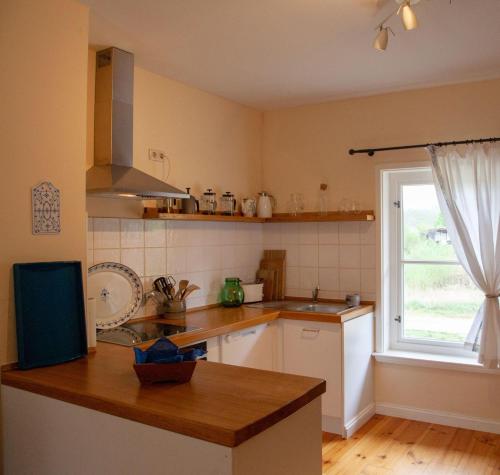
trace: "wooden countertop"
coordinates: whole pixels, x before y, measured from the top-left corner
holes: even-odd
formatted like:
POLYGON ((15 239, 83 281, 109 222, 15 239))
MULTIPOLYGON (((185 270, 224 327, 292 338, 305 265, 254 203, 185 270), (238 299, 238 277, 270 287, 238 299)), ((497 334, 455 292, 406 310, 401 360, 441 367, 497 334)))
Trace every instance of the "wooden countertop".
MULTIPOLYGON (((202 340, 240 330, 281 318, 332 323, 342 323, 374 311, 373 304, 367 304, 335 314, 312 312, 296 312, 243 306, 236 308, 230 308, 218 307, 190 312, 186 313, 183 319, 169 320, 164 318, 152 319, 154 321, 201 328, 195 331, 168 337, 179 346, 187 345, 202 340)), ((139 346, 149 346, 151 342, 147 344, 139 346)))
POLYGON ((326 384, 323 380, 203 361, 199 361, 190 382, 183 384, 164 384, 141 386, 132 367, 133 353, 131 348, 98 343, 97 352, 76 361, 53 366, 23 371, 13 370, 4 372, 1 379, 4 384, 142 423, 230 447, 238 445, 287 417, 326 391, 326 384))

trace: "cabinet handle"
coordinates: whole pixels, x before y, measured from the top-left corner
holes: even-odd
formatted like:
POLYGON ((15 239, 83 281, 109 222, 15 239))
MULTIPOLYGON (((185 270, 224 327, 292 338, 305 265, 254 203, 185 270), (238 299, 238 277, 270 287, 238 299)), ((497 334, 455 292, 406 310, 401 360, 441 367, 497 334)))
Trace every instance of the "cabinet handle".
POLYGON ((246 332, 241 331, 241 332, 236 333, 232 334, 226 334, 224 338, 227 343, 229 343, 232 341, 240 340, 239 339, 249 335, 256 334, 258 330, 253 329, 246 332))
POLYGON ((243 332, 241 334, 242 337, 253 334, 256 334, 256 330, 249 330, 251 331, 243 332))
POLYGON ((307 332, 314 333, 318 334, 320 331, 320 329, 312 329, 308 328, 304 328, 303 327, 302 332, 307 332))

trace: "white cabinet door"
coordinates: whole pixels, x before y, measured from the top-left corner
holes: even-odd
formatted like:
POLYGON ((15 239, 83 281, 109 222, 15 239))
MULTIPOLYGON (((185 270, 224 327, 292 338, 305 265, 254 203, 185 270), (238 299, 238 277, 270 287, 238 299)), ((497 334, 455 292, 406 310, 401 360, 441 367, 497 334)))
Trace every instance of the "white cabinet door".
POLYGON ((326 392, 322 397, 322 413, 327 416, 338 418, 342 416, 342 346, 341 342, 342 338, 341 324, 290 320, 283 319, 282 323, 283 331, 283 369, 285 373, 296 374, 324 379, 328 382, 326 392))
POLYGON ((221 337, 221 361, 222 363, 268 370, 273 370, 274 352, 273 350, 275 342, 274 333, 274 324, 264 324, 228 334, 221 337))

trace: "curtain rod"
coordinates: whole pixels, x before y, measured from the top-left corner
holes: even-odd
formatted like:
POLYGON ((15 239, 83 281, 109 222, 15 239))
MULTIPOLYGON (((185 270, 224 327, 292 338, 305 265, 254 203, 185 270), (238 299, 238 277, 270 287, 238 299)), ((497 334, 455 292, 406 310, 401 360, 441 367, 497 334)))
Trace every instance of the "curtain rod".
POLYGON ((419 148, 425 148, 430 146, 434 146, 439 147, 450 145, 457 145, 478 143, 491 142, 496 142, 500 141, 500 137, 492 137, 490 138, 470 139, 466 140, 445 142, 430 143, 424 144, 419 144, 398 146, 377 148, 359 149, 350 149, 349 152, 350 155, 367 153, 369 156, 373 156, 376 152, 385 151, 399 150, 419 148))

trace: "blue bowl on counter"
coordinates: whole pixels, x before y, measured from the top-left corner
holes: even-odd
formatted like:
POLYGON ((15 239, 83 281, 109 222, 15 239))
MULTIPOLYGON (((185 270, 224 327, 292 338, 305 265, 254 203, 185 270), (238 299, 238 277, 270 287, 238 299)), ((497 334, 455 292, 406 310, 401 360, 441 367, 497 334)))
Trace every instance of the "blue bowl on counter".
POLYGON ((184 383, 190 381, 196 365, 197 359, 203 356, 206 352, 197 348, 191 348, 185 349, 179 348, 167 338, 161 338, 146 350, 138 348, 134 348, 135 360, 134 369, 141 383, 148 384, 163 382, 171 382, 184 383))

